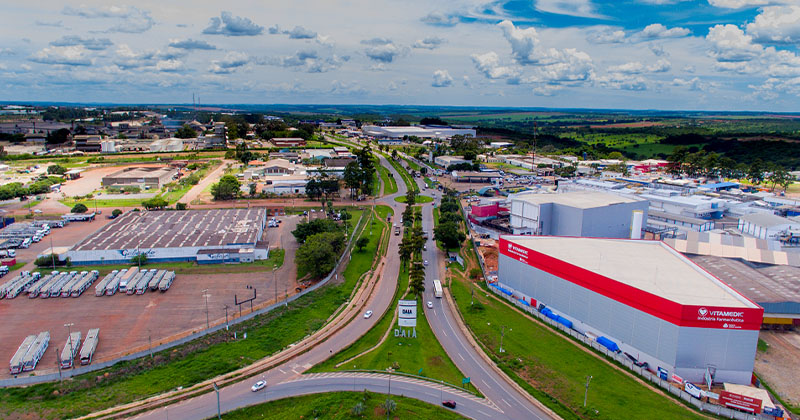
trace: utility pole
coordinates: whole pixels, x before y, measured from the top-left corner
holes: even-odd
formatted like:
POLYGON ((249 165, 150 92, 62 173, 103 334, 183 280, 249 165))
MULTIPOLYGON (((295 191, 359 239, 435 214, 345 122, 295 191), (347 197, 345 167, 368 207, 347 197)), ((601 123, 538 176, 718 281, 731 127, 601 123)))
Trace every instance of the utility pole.
POLYGON ((217 399, 218 416, 218 420, 221 420, 220 398, 219 393, 219 388, 216 382, 212 382, 212 385, 215 391, 217 399))
MULTIPOLYGON (((471 284, 471 306, 475 305, 474 304, 474 284, 475 283, 471 284)), ((502 345, 501 346, 502 348, 502 345)))
MULTIPOLYGON (((68 332, 69 352, 70 356, 74 359, 73 354, 74 344, 72 341, 71 334, 71 326, 75 325, 73 323, 68 323, 63 325, 68 328, 68 332)), ((73 363, 71 363, 72 369, 74 369, 74 361, 73 359, 73 363)))
POLYGON ((501 328, 501 339, 500 344, 499 353, 502 353, 506 351, 503 348, 503 343, 505 326, 504 324, 501 328))
POLYGON ((583 406, 586 407, 587 403, 588 391, 591 379, 594 378, 590 375, 586 377, 585 392, 584 402, 583 406))
POLYGON ((50 235, 50 243, 51 247, 50 252, 51 250, 51 256, 53 268, 54 271, 55 269, 55 256, 54 252, 52 235, 50 235))
POLYGON ((209 318, 208 299, 209 295, 207 294, 208 290, 209 289, 205 289, 201 292, 203 292, 203 297, 205 297, 206 308, 207 328, 207 329, 210 328, 209 318))
POLYGON ((277 295, 278 291, 276 277, 276 267, 273 267, 272 272, 273 276, 273 280, 275 293, 275 302, 277 305, 278 300, 278 296, 277 295))
POLYGON ((148 340, 149 346, 148 348, 151 359, 153 359, 152 346, 151 334, 151 330, 149 328, 148 330, 148 340))
POLYGON ((57 364, 59 375, 59 381, 63 380, 62 379, 61 364, 59 348, 56 348, 57 364))
POLYGON ((229 329, 228 318, 228 310, 229 306, 226 304, 224 305, 226 320, 226 331, 230 330, 229 329))

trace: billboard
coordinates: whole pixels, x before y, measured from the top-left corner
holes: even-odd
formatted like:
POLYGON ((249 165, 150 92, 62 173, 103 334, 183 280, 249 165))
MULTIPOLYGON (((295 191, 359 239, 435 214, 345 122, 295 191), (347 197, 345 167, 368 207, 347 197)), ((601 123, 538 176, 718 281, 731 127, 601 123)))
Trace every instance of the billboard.
POLYGON ((398 300, 398 325, 401 327, 416 327, 417 309, 417 304, 416 300, 398 300))
POLYGON ((759 399, 725 391, 720 392, 719 402, 724 406, 755 414, 759 414, 761 411, 762 401, 759 399))

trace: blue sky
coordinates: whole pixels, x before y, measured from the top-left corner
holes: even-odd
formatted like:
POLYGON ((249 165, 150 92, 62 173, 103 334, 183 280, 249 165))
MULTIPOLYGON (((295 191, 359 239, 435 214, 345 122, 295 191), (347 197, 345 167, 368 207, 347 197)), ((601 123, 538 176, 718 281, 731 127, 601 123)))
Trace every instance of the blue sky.
POLYGON ((168 2, 147 0, 134 2, 84 1, 77 3, 42 0, 3 5, 4 24, 0 29, 0 100, 144 103, 189 103, 194 92, 206 103, 310 103, 560 107, 650 109, 799 111, 800 99, 800 5, 798 0, 616 0, 522 0, 500 1, 456 0, 377 0, 264 2, 256 0, 223 2, 172 0, 168 2))

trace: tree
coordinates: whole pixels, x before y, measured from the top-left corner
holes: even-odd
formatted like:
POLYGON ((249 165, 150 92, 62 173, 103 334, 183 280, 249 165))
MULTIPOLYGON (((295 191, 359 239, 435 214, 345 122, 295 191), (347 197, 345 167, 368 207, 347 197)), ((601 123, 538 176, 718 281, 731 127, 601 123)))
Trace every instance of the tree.
POLYGON ((298 268, 306 271, 312 275, 312 277, 318 278, 330 272, 335 267, 339 249, 343 248, 344 240, 344 235, 340 232, 326 232, 309 236, 303 244, 298 249, 296 253, 296 259, 298 268))
POLYGON ((448 221, 450 222, 440 223, 434 230, 434 237, 437 241, 441 241, 446 248, 458 248, 466 238, 465 234, 459 230, 459 226, 454 222, 448 221))
POLYGON ((58 130, 53 131, 47 134, 46 139, 47 144, 62 144, 68 142, 71 134, 69 129, 63 128, 58 130))
POLYGON ((363 403, 362 402, 358 402, 352 407, 350 411, 351 415, 362 417, 365 411, 365 407, 363 403))
POLYGON ((147 210, 162 209, 168 205, 167 201, 161 197, 153 197, 153 198, 146 200, 142 202, 142 206, 147 210))
POLYGON ((406 205, 410 207, 411 206, 413 206, 416 202, 416 198, 418 194, 418 190, 411 188, 413 189, 408 189, 406 195, 406 205))
POLYGON ((257 191, 257 184, 255 183, 250 183, 249 186, 249 195, 252 197, 256 195, 257 191))
POLYGON ((389 398, 387 398, 381 405, 381 406, 387 413, 391 413, 395 411, 397 407, 395 401, 389 398))
POLYGON ((118 209, 114 209, 112 212, 112 216, 117 217, 121 215, 123 213, 122 210, 118 209))
POLYGON ((240 193, 240 189, 241 185, 238 179, 232 175, 225 175, 221 177, 219 182, 212 185, 211 189, 211 193, 215 200, 230 200, 236 198, 240 193))
POLYGON ((358 248, 359 252, 363 251, 365 247, 369 244, 369 238, 367 237, 362 237, 358 239, 356 243, 356 247, 358 248))
POLYGON ((62 175, 66 173, 68 169, 60 165, 57 164, 55 165, 48 166, 47 171, 48 174, 62 175))
POLYGON ((470 269, 469 273, 469 277, 474 280, 478 279, 482 274, 482 272, 480 268, 475 267, 475 268, 470 269))
POLYGON ((185 124, 177 130, 174 137, 183 139, 196 138, 197 136, 197 132, 188 125, 189 124, 185 124))
POLYGON ((755 185, 760 184, 764 179, 765 166, 764 162, 760 159, 755 159, 750 165, 747 172, 747 176, 750 181, 755 185))
POLYGON ((682 167, 683 163, 687 160, 688 154, 688 149, 684 146, 678 146, 673 149, 671 154, 666 158, 672 165, 672 172, 678 174, 682 171, 682 167))
POLYGON ((88 210, 87 206, 81 203, 76 203, 71 210, 72 213, 86 213, 88 210))
POLYGON ((357 161, 354 161, 347 164, 344 171, 343 175, 343 179, 346 186, 350 189, 351 197, 355 197, 355 193, 360 189, 362 182, 363 178, 361 168, 357 161))
POLYGON ((186 203, 182 203, 179 202, 178 204, 177 202, 175 206, 176 210, 182 211, 187 209, 187 207, 186 203))
POLYGON ((147 262, 147 255, 145 254, 139 253, 139 254, 131 258, 131 264, 138 265, 145 265, 147 262))
POLYGON ((768 182, 772 184, 772 192, 775 188, 777 186, 783 187, 784 192, 791 182, 791 179, 786 169, 780 166, 776 166, 778 167, 773 168, 768 178, 768 182))
POLYGON ((335 232, 341 230, 341 226, 337 223, 329 219, 323 218, 321 219, 315 219, 308 222, 298 224, 292 233, 298 242, 303 243, 306 241, 309 236, 326 232, 335 232))
POLYGON ((425 289, 424 283, 425 275, 424 268, 421 262, 417 261, 410 266, 409 272, 409 287, 411 292, 416 295, 421 297, 425 289))

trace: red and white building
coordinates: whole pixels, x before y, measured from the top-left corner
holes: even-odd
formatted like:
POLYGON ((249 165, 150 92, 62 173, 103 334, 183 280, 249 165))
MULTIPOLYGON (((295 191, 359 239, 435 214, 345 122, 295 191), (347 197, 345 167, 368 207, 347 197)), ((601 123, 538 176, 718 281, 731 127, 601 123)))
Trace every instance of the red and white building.
POLYGON ((568 237, 501 236, 500 245, 498 286, 536 308, 545 307, 572 322, 572 328, 593 338, 604 337, 654 371, 659 367, 692 382, 702 382, 707 369, 713 373, 715 382, 750 384, 763 309, 661 241, 568 237))

